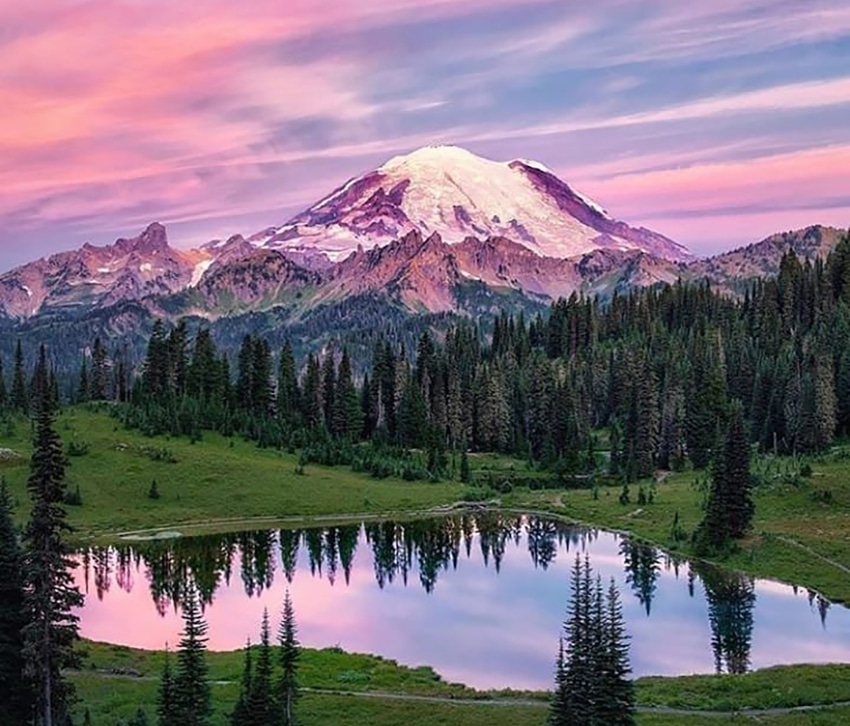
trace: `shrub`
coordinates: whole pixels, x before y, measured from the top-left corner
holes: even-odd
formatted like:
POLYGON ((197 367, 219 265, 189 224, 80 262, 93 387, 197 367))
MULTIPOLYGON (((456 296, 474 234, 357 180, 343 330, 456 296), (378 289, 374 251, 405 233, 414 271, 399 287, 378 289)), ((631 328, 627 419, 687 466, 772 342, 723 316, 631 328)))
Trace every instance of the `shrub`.
POLYGON ((72 441, 68 443, 67 450, 67 455, 70 457, 79 457, 87 455, 89 452, 89 444, 85 442, 72 441))
POLYGON ((159 493, 157 481, 154 479, 152 481, 147 495, 149 499, 156 500, 160 498, 160 493, 159 493))
POLYGON ((66 492, 64 498, 64 503, 69 506, 80 506, 83 504, 80 489, 78 483, 74 490, 66 492))

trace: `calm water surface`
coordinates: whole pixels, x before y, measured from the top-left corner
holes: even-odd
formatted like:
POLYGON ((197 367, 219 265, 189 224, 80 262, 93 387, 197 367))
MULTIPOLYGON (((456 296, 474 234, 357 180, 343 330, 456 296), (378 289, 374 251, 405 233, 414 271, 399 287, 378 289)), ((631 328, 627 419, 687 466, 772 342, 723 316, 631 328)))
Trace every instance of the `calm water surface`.
POLYGON ((248 637, 256 641, 263 609, 268 608, 276 623, 286 587, 292 592, 302 642, 311 647, 342 646, 345 650, 376 653, 408 665, 431 665, 447 679, 479 687, 547 688, 551 685, 554 659, 569 592, 570 571, 577 553, 587 553, 594 568, 606 581, 613 576, 622 592, 627 626, 632 639, 632 666, 636 675, 669 675, 743 670, 784 663, 850 661, 850 610, 829 603, 806 591, 713 568, 676 562, 657 550, 632 543, 619 535, 533 518, 490 514, 400 523, 389 522, 320 529, 264 531, 130 544, 80 553, 76 579, 87 597, 80 614, 83 637, 150 649, 177 643, 182 624, 176 603, 189 581, 194 580, 204 596, 212 650, 240 649, 248 637))

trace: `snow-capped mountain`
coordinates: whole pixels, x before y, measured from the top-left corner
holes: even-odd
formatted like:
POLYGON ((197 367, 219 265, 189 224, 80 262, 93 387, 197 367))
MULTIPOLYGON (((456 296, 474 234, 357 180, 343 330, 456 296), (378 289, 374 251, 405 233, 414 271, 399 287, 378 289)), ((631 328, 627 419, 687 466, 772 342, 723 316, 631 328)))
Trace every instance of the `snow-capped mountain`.
POLYGON ((0 276, 0 319, 19 321, 43 315, 109 310, 118 303, 138 302, 147 315, 198 315, 209 319, 275 309, 281 319, 298 318, 353 298, 383 299, 392 306, 412 312, 476 312, 524 302, 544 303, 575 292, 605 296, 643 286, 707 278, 733 293, 747 277, 774 274, 784 251, 790 248, 807 257, 823 256, 842 235, 838 230, 818 227, 780 235, 708 260, 695 260, 684 248, 661 235, 614 220, 600 206, 578 193, 542 165, 530 161, 492 162, 455 147, 430 147, 392 159, 375 171, 353 179, 279 229, 271 226, 245 238, 240 233, 192 251, 171 248, 162 224, 152 223, 139 236, 100 247, 90 245, 29 263, 0 276))
POLYGON ((394 157, 376 170, 354 178, 279 228, 271 228, 251 238, 254 244, 277 248, 322 253, 338 261, 357 249, 386 245, 414 230, 427 237, 436 231, 446 243, 457 243, 469 238, 504 237, 524 246, 541 256, 566 259, 598 249, 640 251, 675 262, 692 260, 693 256, 682 246, 657 233, 612 219, 602 207, 575 190, 540 163, 526 160, 503 162, 490 161, 456 146, 425 147, 407 155, 394 157))

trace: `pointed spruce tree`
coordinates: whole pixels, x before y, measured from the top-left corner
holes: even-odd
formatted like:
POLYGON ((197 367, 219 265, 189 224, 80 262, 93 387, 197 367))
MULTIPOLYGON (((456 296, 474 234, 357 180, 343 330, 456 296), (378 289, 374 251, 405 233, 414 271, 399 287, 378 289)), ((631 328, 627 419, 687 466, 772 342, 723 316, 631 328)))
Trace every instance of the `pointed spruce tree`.
POLYGON ((0 412, 6 411, 9 405, 8 394, 6 384, 4 367, 2 359, 0 357, 0 412))
POLYGON ((239 697, 230 718, 230 726, 251 726, 252 722, 251 715, 248 710, 248 706, 253 687, 253 667, 251 647, 250 639, 246 642, 245 657, 240 687, 239 697))
POLYGON ((7 489, 5 479, 0 478, 0 723, 12 725, 25 724, 31 716, 31 693, 28 682, 24 675, 23 641, 22 632, 25 625, 24 596, 23 554, 14 525, 12 499, 7 489))
POLYGON ((300 654, 300 645, 297 639, 297 630, 293 605, 288 589, 285 596, 281 622, 279 630, 280 660, 282 671, 276 690, 281 726, 292 726, 296 725, 295 705, 299 696, 299 690, 297 676, 300 654))
POLYGON ((602 696, 597 709, 598 723, 613 726, 634 726, 636 709, 634 687, 629 677, 631 671, 629 659, 629 637, 626 632, 619 592, 612 577, 607 592, 606 611, 602 625, 602 662, 599 675, 601 682, 600 692, 602 696))
POLYGON ((705 515, 697 531, 697 546, 704 552, 724 547, 730 540, 742 538, 750 526, 754 512, 750 466, 750 453, 744 421, 742 404, 736 400, 731 406, 729 419, 722 445, 713 465, 712 478, 705 515))
POLYGON ((67 722, 74 695, 73 685, 63 677, 63 669, 78 665, 73 646, 78 636, 78 619, 73 610, 83 605, 83 598, 74 583, 71 573, 75 565, 66 537, 73 530, 67 522, 63 504, 66 491, 64 454, 61 440, 54 428, 54 404, 51 396, 45 350, 42 345, 34 378, 35 433, 28 485, 32 506, 30 518, 24 533, 25 555, 25 625, 23 631, 26 671, 33 687, 36 726, 63 726, 67 722))
POLYGON ((76 403, 84 403, 89 401, 91 388, 89 379, 87 361, 85 356, 83 356, 81 363, 76 399, 76 403))
POLYGON ((179 716, 178 716, 175 690, 174 675, 171 666, 171 655, 167 646, 166 648, 164 664, 157 693, 156 708, 158 726, 177 726, 179 716))
POLYGON ((633 688, 628 676, 630 672, 628 639, 623 620, 619 594, 613 582, 605 595, 599 577, 594 580, 588 559, 577 556, 571 575, 571 595, 556 663, 556 678, 555 689, 550 705, 548 725, 556 726, 633 726, 635 709, 633 688))
POLYGON ((248 696, 246 712, 249 714, 251 726, 276 726, 279 721, 279 717, 274 705, 272 693, 272 657, 270 641, 270 629, 268 611, 264 610, 261 628, 260 644, 258 650, 256 667, 253 672, 248 696))
POLYGON ((211 713, 211 696, 207 665, 205 655, 207 639, 207 625, 203 618, 198 590, 195 585, 191 583, 182 602, 184 628, 177 657, 178 665, 174 680, 174 697, 177 719, 173 726, 208 726, 211 713))
POLYGON ((25 415, 29 414, 29 400, 26 382, 26 375, 22 348, 20 340, 18 340, 15 351, 11 397, 12 408, 16 411, 25 415))

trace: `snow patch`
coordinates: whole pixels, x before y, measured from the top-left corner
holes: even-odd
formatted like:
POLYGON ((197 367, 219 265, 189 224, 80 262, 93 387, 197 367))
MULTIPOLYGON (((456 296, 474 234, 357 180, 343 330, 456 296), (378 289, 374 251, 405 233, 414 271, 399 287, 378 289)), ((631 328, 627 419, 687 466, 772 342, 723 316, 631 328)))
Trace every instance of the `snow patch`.
POLYGON ((32 298, 33 297, 33 293, 31 289, 26 285, 21 285, 22 289, 24 290, 28 297, 32 298))
POLYGON ((189 286, 194 287, 199 283, 204 274, 212 264, 214 260, 211 259, 202 261, 195 265, 189 286))
POLYGON ((140 272, 144 273, 153 271, 152 270, 152 264, 150 263, 142 263, 139 268, 140 272))
POLYGON ((554 175, 554 172, 548 167, 540 162, 534 160, 528 159, 524 159, 520 158, 515 160, 515 161, 520 163, 527 167, 535 169, 542 172, 554 175))
POLYGON ((101 268, 97 268, 97 272, 103 274, 107 274, 113 271, 108 267, 99 267, 101 268))
POLYGON ((341 187, 331 194, 310 207, 308 211, 314 211, 318 209, 339 197, 349 190, 352 186, 363 178, 362 175, 351 179, 341 187))

